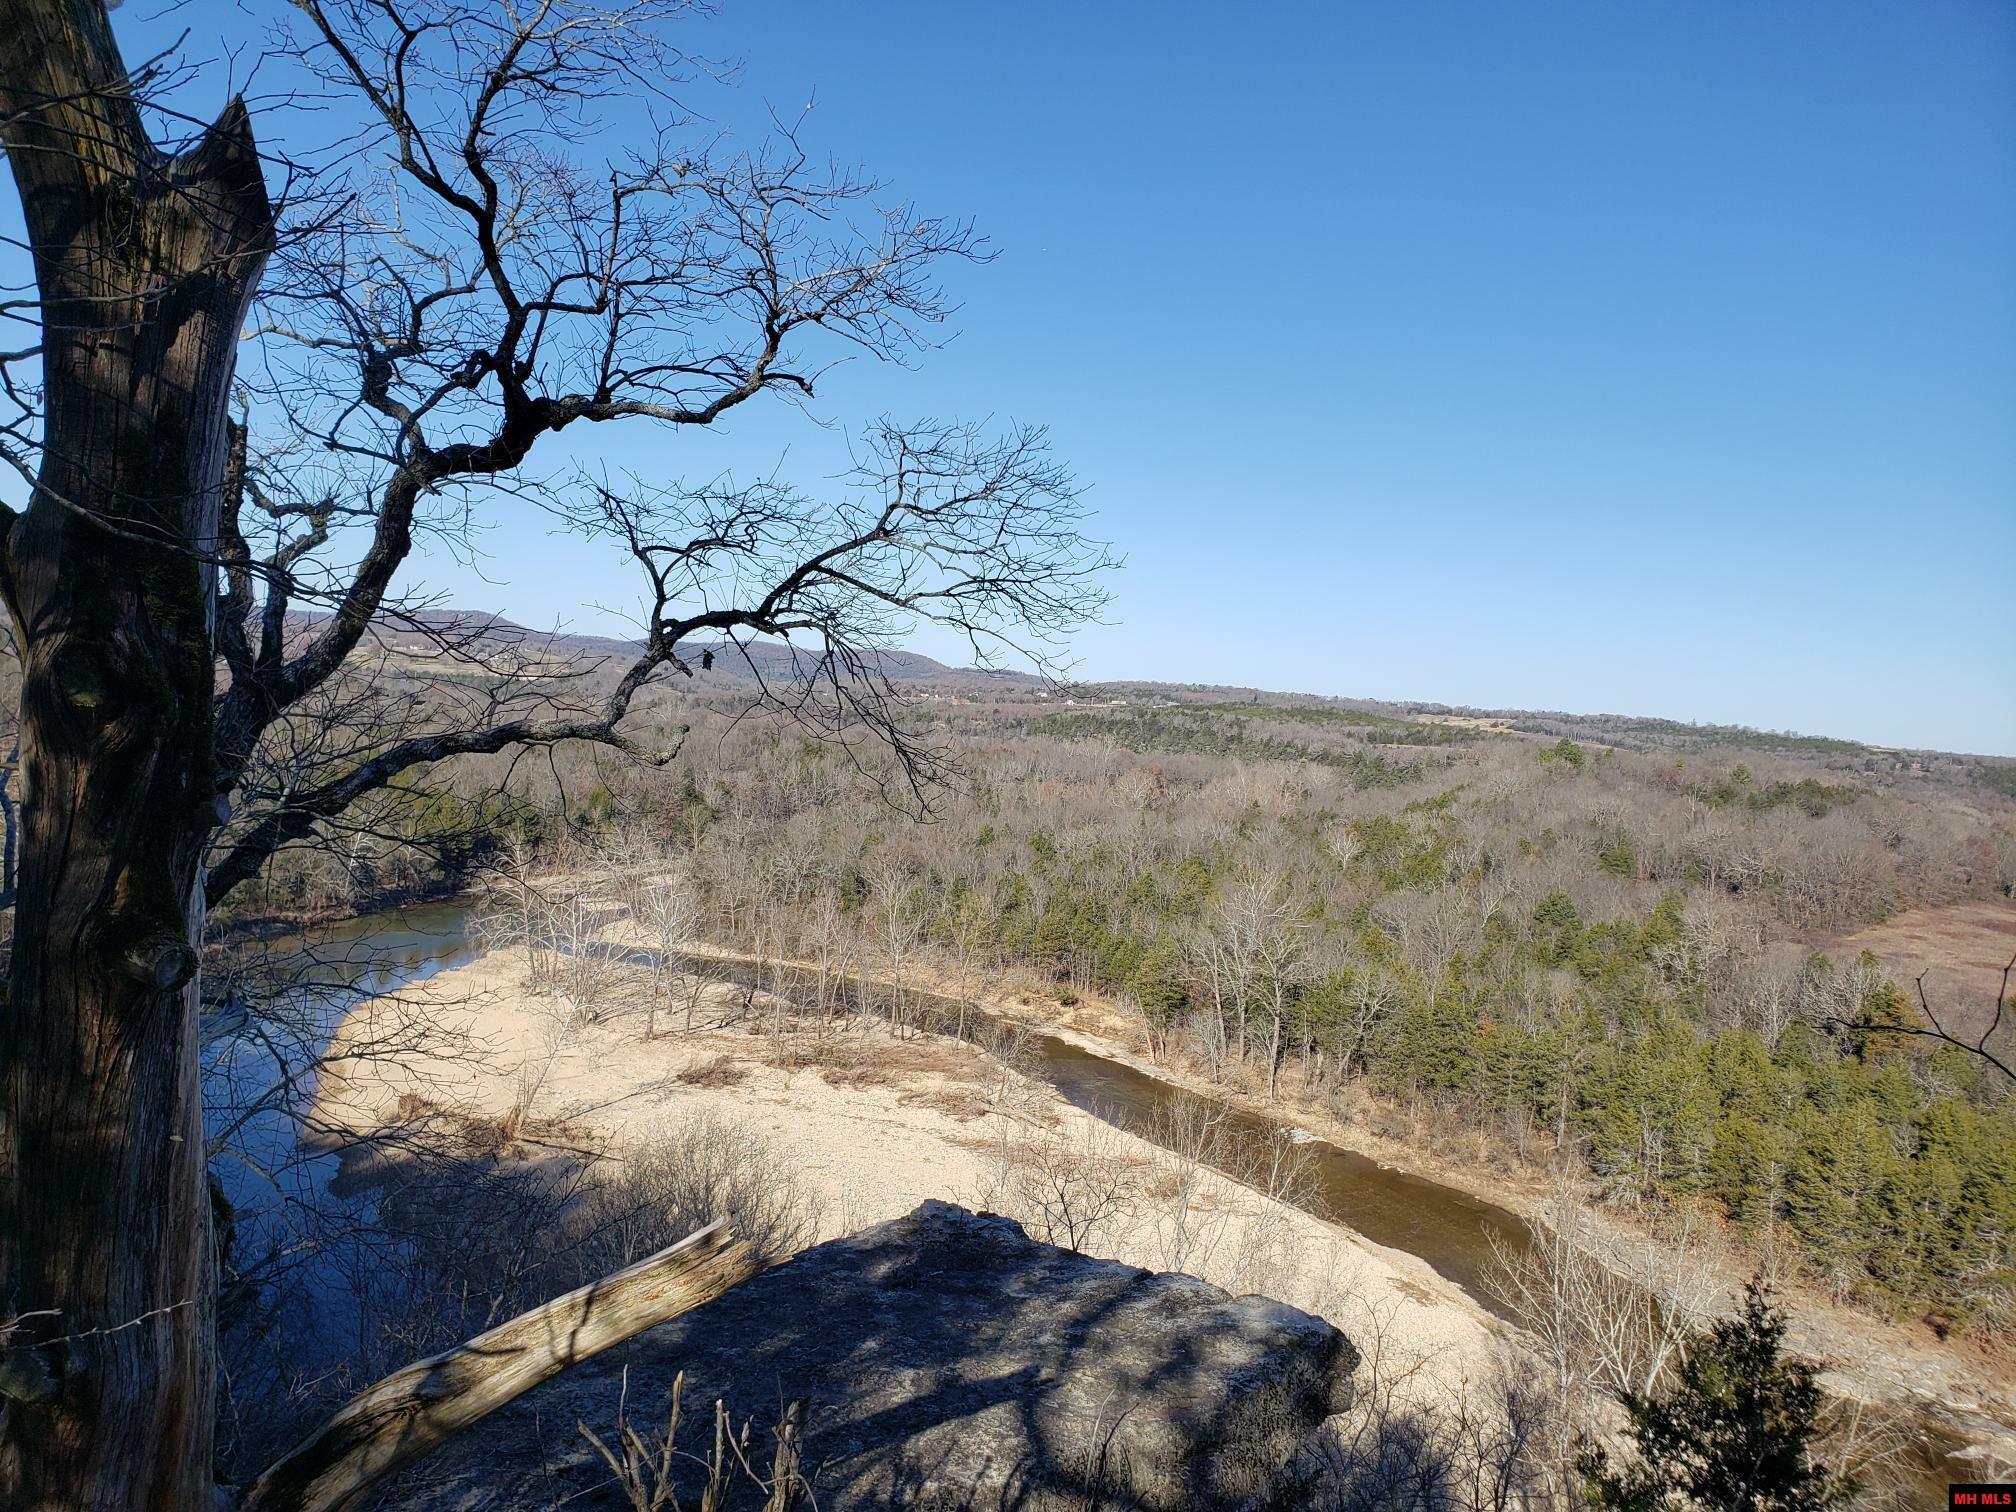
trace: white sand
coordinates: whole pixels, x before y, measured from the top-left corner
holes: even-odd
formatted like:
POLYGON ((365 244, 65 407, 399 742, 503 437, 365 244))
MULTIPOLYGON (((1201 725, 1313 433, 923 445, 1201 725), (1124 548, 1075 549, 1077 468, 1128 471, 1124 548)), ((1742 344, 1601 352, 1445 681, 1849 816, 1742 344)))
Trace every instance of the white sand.
MULTIPOLYGON (((808 1032, 772 1036, 778 1022, 758 999, 753 1025, 683 1031, 679 1011, 661 1015, 659 1037, 645 1040, 639 969, 609 996, 630 1006, 571 1030, 555 1049, 553 999, 529 990, 522 957, 493 954, 404 991, 400 1004, 468 1037, 477 1054, 428 1053, 355 1063, 325 1079, 316 1111, 328 1124, 365 1134, 396 1116, 403 1094, 479 1119, 499 1120, 545 1066, 526 1126, 529 1140, 616 1152, 696 1112, 730 1116, 754 1126, 793 1165, 822 1204, 820 1238, 906 1213, 927 1197, 1024 1215, 1003 1183, 1004 1150, 1049 1141, 1088 1159, 1122 1163, 1135 1173, 1129 1209, 1083 1243, 1085 1251, 1154 1269, 1186 1268, 1234 1291, 1259 1291, 1331 1318, 1366 1353, 1380 1352, 1389 1367, 1418 1367, 1422 1389, 1442 1392, 1488 1375, 1507 1350, 1508 1331, 1424 1262, 1207 1172, 1179 1199, 1174 1161, 1154 1146, 1071 1107, 1043 1085, 1011 1080, 1003 1107, 991 1100, 1004 1086, 998 1066, 959 1041, 924 1035, 898 1041, 876 1022, 841 1031, 821 1047, 808 1032), (728 1069, 712 1086, 679 1079, 719 1063, 728 1069), (818 1053, 829 1065, 775 1064, 818 1053)), ((338 1040, 355 1047, 384 1016, 383 1005, 365 1004, 348 1020, 338 1040)))

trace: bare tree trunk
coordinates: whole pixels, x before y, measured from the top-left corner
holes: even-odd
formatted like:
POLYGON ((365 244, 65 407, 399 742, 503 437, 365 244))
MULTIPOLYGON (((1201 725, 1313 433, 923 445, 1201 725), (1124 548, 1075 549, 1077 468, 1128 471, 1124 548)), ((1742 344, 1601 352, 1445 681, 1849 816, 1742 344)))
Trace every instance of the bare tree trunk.
POLYGON ((1272 1011, 1268 1071, 1268 1096, 1270 1101, 1277 1100, 1284 1013, 1278 1001, 1272 1011))
POLYGON ((245 109, 235 100, 190 152, 170 159, 148 140, 101 6, 77 0, 9 0, 0 6, 0 126, 23 204, 42 302, 46 415, 42 467, 27 511, 8 521, 3 587, 22 642, 20 870, 8 997, 0 1041, 0 1309, 32 1314, 28 1335, 58 1383, 44 1401, 11 1404, 0 1430, 0 1502, 14 1509, 207 1507, 211 1482, 214 1271, 198 1085, 196 947, 204 913, 200 853, 218 817, 212 754, 214 561, 227 459, 227 405, 240 329, 274 232, 245 109))
POLYGON ((4 853, 0 853, 0 905, 13 906, 18 848, 18 806, 11 788, 19 767, 20 750, 18 739, 0 766, 0 824, 4 824, 4 853))

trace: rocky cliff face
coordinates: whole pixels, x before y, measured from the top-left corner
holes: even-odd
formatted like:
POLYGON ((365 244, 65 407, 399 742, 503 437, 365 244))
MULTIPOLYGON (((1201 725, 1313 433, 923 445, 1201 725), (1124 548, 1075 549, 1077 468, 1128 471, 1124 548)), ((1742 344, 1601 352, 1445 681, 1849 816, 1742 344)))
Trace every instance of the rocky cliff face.
MULTIPOLYGON (((895 1507, 923 1509, 1235 1509, 1264 1497, 1297 1448, 1325 1417, 1346 1407, 1358 1352, 1329 1323, 1263 1297, 1234 1298, 1200 1280, 1091 1259, 1030 1240, 1012 1221, 929 1201, 907 1216, 813 1248, 701 1309, 549 1384, 456 1445, 391 1505, 415 1512, 473 1512, 558 1504, 574 1508, 622 1506, 603 1466, 573 1434, 577 1418, 598 1430, 610 1422, 625 1367, 632 1423, 655 1423, 676 1371, 685 1370, 687 1412, 724 1399, 735 1421, 754 1420, 750 1460, 768 1466, 768 1428, 785 1400, 806 1401, 803 1464, 822 1512, 895 1507)), ((682 1447, 704 1451, 712 1427, 697 1420, 682 1447)))

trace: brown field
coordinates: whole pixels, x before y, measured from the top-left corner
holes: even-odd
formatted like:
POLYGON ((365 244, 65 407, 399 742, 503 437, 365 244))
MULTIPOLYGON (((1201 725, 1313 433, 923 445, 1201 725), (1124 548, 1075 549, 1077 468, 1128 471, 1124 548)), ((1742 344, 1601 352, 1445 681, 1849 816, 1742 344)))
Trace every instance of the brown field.
POLYGON ((1909 988, 1922 974, 1925 998, 1946 1027, 1957 1032, 1978 1034, 1994 1011, 2004 969, 2016 955, 2016 900, 1971 901, 1943 907, 1909 910, 1884 923, 1830 938, 1818 946, 1837 961, 1851 960, 1864 948, 1876 955, 1897 982, 1909 988))

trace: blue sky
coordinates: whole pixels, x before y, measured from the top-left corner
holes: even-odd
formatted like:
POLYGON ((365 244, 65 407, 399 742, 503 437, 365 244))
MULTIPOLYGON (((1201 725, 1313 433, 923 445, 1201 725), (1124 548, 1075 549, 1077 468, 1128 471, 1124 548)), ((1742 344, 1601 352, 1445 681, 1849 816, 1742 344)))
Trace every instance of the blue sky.
MULTIPOLYGON (((844 429, 882 412, 1042 421, 1090 488, 1098 532, 1125 554, 1110 618, 1078 641, 1081 675, 1243 683, 1325 693, 1650 714, 2016 755, 2016 5, 1985 3, 1058 4, 730 2, 683 38, 692 50, 744 60, 726 125, 815 100, 805 135, 932 209, 975 218, 1001 256, 954 275, 958 337, 908 370, 855 363, 830 377, 815 408, 844 429)), ((462 602, 593 630, 629 591, 615 564, 516 516, 485 536, 487 582, 439 559, 422 570, 462 602)), ((837 436, 776 410, 739 416, 724 434, 617 442, 619 461, 689 476, 775 466, 812 481, 830 472, 837 436)), ((199 48, 250 10, 216 3, 175 11, 199 48)), ((121 29, 157 26, 129 5, 121 29)))

